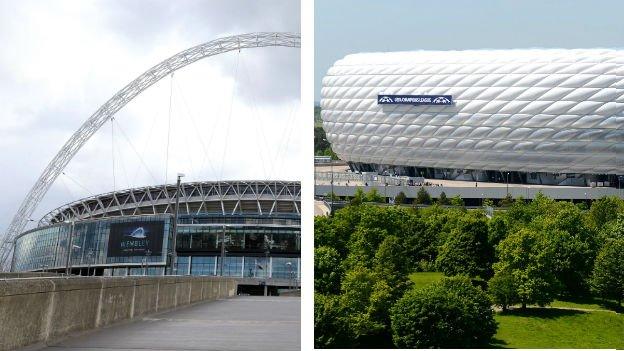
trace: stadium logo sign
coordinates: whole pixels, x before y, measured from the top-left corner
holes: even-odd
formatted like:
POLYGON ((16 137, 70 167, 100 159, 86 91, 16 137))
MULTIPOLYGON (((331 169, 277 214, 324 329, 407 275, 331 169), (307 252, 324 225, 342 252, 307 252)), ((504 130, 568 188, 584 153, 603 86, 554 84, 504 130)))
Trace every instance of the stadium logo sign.
POLYGON ((107 256, 112 257, 145 256, 148 251, 158 256, 162 251, 164 234, 164 221, 138 221, 136 222, 111 223, 110 227, 108 249, 107 256))
POLYGON ((145 229, 143 227, 139 227, 135 229, 135 230, 128 234, 124 234, 127 236, 129 236, 136 239, 143 239, 147 238, 145 229))
POLYGON ((451 95, 378 95, 378 104, 382 105, 387 104, 422 105, 453 105, 453 100, 451 95))

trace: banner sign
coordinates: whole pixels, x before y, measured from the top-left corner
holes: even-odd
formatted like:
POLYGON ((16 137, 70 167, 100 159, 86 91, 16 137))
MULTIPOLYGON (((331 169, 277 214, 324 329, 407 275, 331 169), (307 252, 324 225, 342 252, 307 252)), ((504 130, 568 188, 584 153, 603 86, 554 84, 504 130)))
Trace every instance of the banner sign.
POLYGON ((164 221, 144 221, 138 222, 119 223, 111 223, 108 246, 108 257, 145 256, 149 249, 151 255, 158 256, 162 255, 162 249, 164 230, 164 221))
POLYGON ((384 95, 378 95, 378 105, 392 104, 415 105, 452 105, 453 103, 452 95, 384 95))

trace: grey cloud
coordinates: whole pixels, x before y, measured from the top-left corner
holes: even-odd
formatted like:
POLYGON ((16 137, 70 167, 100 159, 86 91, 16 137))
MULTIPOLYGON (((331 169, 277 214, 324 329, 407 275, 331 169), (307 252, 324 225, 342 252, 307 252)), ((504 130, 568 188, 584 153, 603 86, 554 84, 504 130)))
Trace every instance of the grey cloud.
MULTIPOLYGON (((181 50, 222 36, 259 31, 300 31, 299 1, 203 1, 195 0, 173 1, 101 1, 79 2, 57 0, 53 2, 0 0, 0 84, 0 164, 4 198, 0 206, 0 235, 5 229, 23 198, 49 161, 65 142, 92 113, 118 90, 152 65, 181 50), (74 7, 82 7, 69 30, 87 34, 87 43, 83 37, 46 36, 46 25, 62 24, 74 7), (41 16, 52 23, 36 23, 41 16), (35 22, 40 28, 25 27, 35 22), (67 59, 78 66, 65 64, 67 59)), ((299 51, 287 48, 251 49, 240 54, 249 78, 239 77, 239 83, 244 85, 237 92, 237 97, 254 102, 271 112, 274 106, 290 106, 299 96, 299 51)), ((95 193, 111 191, 110 154, 102 155, 103 147, 85 147, 66 169, 95 193)), ((57 180, 34 215, 39 216, 64 203, 87 195, 85 191, 67 179, 57 180)), ((127 133, 141 133, 146 127, 141 111, 126 108, 120 112, 127 133)), ((237 53, 206 59, 213 68, 217 68, 223 75, 230 77, 237 53)), ((235 162, 224 164, 223 177, 253 176, 253 171, 240 171, 245 156, 232 152, 235 162)), ((88 143, 106 142, 107 138, 95 138, 88 143)), ((151 182, 150 177, 141 175, 139 182, 151 182)), ((158 162, 160 155, 149 155, 149 159, 158 162)))

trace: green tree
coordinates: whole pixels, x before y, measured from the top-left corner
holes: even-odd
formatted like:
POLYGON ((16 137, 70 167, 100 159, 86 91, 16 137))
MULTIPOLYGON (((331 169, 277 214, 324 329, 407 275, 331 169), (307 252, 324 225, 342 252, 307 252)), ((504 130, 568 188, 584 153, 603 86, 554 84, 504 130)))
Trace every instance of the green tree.
POLYGON ((595 261, 592 279, 592 286, 596 292, 605 297, 615 299, 620 305, 624 299, 624 238, 620 239, 613 239, 607 241, 600 251, 595 261))
POLYGON ((401 191, 396 195, 394 199, 394 203, 398 205, 403 204, 405 204, 407 199, 405 193, 401 191))
POLYGON ((315 247, 322 246, 328 246, 335 245, 337 240, 334 230, 332 226, 332 222, 331 218, 323 216, 316 216, 314 219, 314 229, 315 247))
POLYGON ((483 200, 482 206, 485 207, 494 207, 495 205, 493 200, 487 198, 483 200))
POLYGON ((488 238, 489 242, 492 247, 496 247, 496 245, 508 235, 509 230, 509 226, 505 217, 496 215, 489 220, 488 225, 488 238))
POLYGON ((367 196, 362 189, 363 188, 358 187, 354 193, 354 195, 350 200, 350 204, 356 206, 361 204, 367 201, 367 196))
POLYGON ((459 196, 461 195, 457 195, 453 197, 452 196, 451 201, 450 200, 452 206, 461 207, 462 207, 465 205, 463 199, 459 196))
POLYGON ((593 262, 595 255, 587 243, 565 231, 559 230, 545 230, 543 233, 548 236, 550 242, 553 247, 552 251, 553 271, 557 279, 562 283, 564 291, 563 292, 571 296, 576 296, 583 295, 589 292, 589 286, 588 281, 591 271, 593 262))
POLYGON ((436 263, 437 268, 448 276, 459 275, 457 274, 467 275, 471 277, 480 277, 486 279, 491 276, 491 267, 494 257, 494 251, 488 240, 488 228, 486 218, 466 215, 460 220, 458 225, 452 232, 444 244, 440 247, 436 263))
POLYGON ((349 347, 349 341, 346 328, 344 324, 344 314, 340 302, 340 296, 336 295, 326 295, 315 293, 314 298, 314 342, 315 348, 336 348, 349 347))
POLYGON ((577 296, 589 293, 589 285, 588 280, 593 266, 593 262, 597 253, 597 244, 595 231, 586 225, 585 214, 570 202, 560 201, 548 205, 533 218, 529 225, 537 231, 543 233, 554 246, 553 250, 553 270, 557 278, 563 285, 565 293, 571 296, 577 296))
POLYGON ((404 244, 406 252, 406 257, 410 260, 409 267, 415 269, 419 263, 419 262, 424 261, 433 263, 436 259, 439 245, 438 233, 438 223, 428 223, 424 218, 414 215, 405 222, 405 229, 404 244))
POLYGON ((403 242, 397 236, 391 235, 385 238, 376 251, 373 263, 373 269, 377 276, 382 277, 388 284, 391 288, 388 292, 393 300, 397 300, 411 284, 408 275, 411 272, 409 259, 406 254, 406 248, 403 242))
POLYGON ((510 235, 499 243, 496 249, 498 256, 498 262, 494 264, 495 277, 509 276, 513 278, 513 283, 517 288, 517 294, 523 308, 528 304, 536 303, 541 306, 548 304, 553 301, 560 288, 560 284, 557 280, 553 271, 554 261, 554 246, 548 241, 546 237, 532 230, 524 228, 510 235))
POLYGON ((384 322, 384 315, 388 314, 387 309, 391 307, 390 298, 388 293, 389 287, 387 283, 381 279, 369 269, 361 266, 357 266, 351 270, 346 272, 341 288, 340 305, 343 312, 342 317, 348 339, 350 340, 349 347, 357 347, 363 345, 368 345, 376 339, 382 339, 387 330, 387 326, 384 322))
POLYGON ((430 204, 431 202, 431 198, 429 194, 425 188, 421 186, 417 193, 416 202, 418 204, 430 204))
POLYGON ((606 242, 610 239, 620 239, 618 238, 624 239, 624 213, 619 213, 615 219, 608 222, 603 227, 600 231, 600 244, 604 244, 606 242))
POLYGON ((508 207, 512 205, 514 201, 512 196, 510 195, 512 194, 507 194, 504 198, 499 201, 499 206, 502 207, 508 207))
POLYGON ((373 263, 373 259, 379 245, 388 235, 387 230, 374 227, 359 226, 352 235, 348 244, 349 253, 343 263, 345 270, 350 270, 357 266, 371 268, 373 263))
POLYGON ((329 192, 325 195, 325 199, 337 201, 340 200, 340 197, 335 194, 336 193, 329 192))
POLYGON ((609 197, 604 197, 593 202, 589 210, 589 220, 593 227, 599 229, 609 222, 615 220, 620 213, 624 213, 624 200, 618 198, 614 196, 609 197))
POLYGON ((385 201, 384 197, 381 196, 377 190, 378 189, 373 188, 366 194, 365 201, 368 202, 380 203, 384 203, 385 201))
POLYGON ((438 197, 437 203, 440 205, 449 205, 450 203, 449 198, 448 200, 447 196, 443 190, 440 194, 439 199, 438 197))
POLYGON ((461 277, 445 278, 441 281, 422 288, 416 288, 407 292, 391 309, 391 321, 392 335, 395 346, 401 348, 460 348, 485 347, 495 333, 497 327, 489 298, 481 289, 473 286, 467 278, 461 277))
POLYGON ((323 246, 314 249, 314 283, 315 291, 322 294, 338 294, 340 291, 340 286, 342 273, 341 266, 341 258, 337 250, 331 247, 323 246))
POLYGON ((500 306, 505 312, 509 306, 519 303, 520 301, 518 294, 518 287, 516 286, 516 282, 513 276, 506 272, 493 276, 488 282, 488 292, 494 304, 500 306))

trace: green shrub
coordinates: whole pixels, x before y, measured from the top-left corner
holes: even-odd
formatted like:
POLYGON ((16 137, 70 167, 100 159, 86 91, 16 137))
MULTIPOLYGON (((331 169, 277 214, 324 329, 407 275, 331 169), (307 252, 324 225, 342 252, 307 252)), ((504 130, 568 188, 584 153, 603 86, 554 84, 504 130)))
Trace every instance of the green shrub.
POLYGON ((624 239, 613 239, 608 241, 603 247, 596 258, 592 278, 592 286, 596 292, 605 297, 616 299, 620 305, 624 297, 624 239))
POLYGON ((417 192, 416 203, 419 204, 427 204, 427 205, 431 203, 431 198, 429 194, 425 189, 424 187, 420 187, 419 191, 417 192))
POLYGON ((450 203, 450 201, 447 197, 447 196, 443 190, 440 194, 439 199, 438 197, 437 203, 440 205, 449 205, 450 203))
POLYGON ((520 302, 517 292, 517 288, 516 283, 512 275, 503 273, 496 275, 489 280, 488 285, 488 293, 494 304, 500 306, 505 312, 509 306, 516 304, 520 302))
POLYGON ((394 344, 400 348, 460 348, 485 347, 495 333, 497 327, 489 298, 481 289, 473 286, 467 278, 463 277, 445 278, 444 279, 420 289, 416 288, 407 292, 391 309, 391 325, 394 344))
POLYGON ((331 247, 323 246, 314 249, 314 286, 316 292, 324 294, 337 294, 340 290, 341 278, 342 274, 341 265, 342 260, 337 250, 331 247))
POLYGON ((398 205, 403 204, 405 204, 407 199, 405 193, 401 191, 396 195, 394 199, 394 203, 398 205))

